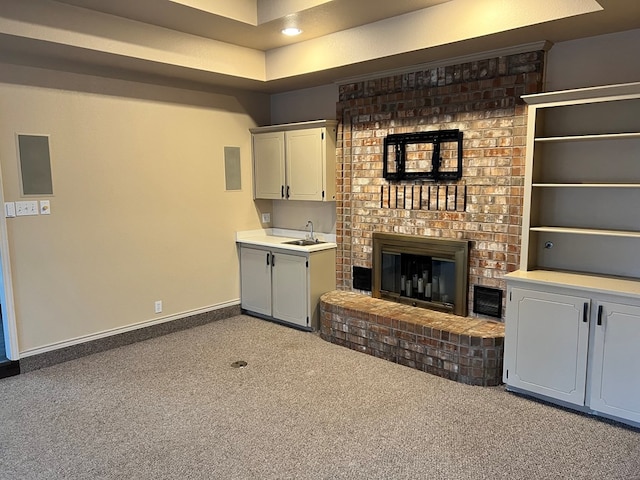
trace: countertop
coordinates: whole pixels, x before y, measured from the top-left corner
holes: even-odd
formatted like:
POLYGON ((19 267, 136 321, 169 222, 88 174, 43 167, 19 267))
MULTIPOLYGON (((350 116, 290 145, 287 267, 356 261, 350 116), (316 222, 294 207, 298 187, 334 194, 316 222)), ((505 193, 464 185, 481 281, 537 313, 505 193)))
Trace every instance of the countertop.
POLYGON ((505 275, 506 282, 519 282, 532 283, 544 285, 551 285, 555 287, 577 288, 588 291, 607 294, 626 295, 624 296, 640 297, 640 282, 635 279, 631 279, 615 277, 610 277, 580 273, 544 270, 536 270, 526 271, 518 270, 505 275))
POLYGON ((335 235, 320 232, 314 233, 314 237, 325 243, 320 243, 306 246, 294 245, 288 245, 283 242, 308 238, 309 231, 304 231, 290 230, 274 228, 236 232, 236 242, 241 244, 268 247, 307 253, 320 251, 337 248, 335 235))

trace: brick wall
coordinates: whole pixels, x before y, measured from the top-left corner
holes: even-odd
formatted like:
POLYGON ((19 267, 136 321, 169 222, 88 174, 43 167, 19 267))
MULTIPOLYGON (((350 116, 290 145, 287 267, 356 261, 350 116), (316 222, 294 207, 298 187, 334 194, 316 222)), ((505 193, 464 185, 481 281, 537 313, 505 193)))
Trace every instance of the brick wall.
MULTIPOLYGON (((519 96, 542 91, 544 51, 488 59, 341 85, 337 107, 339 123, 338 140, 337 243, 337 283, 339 289, 352 290, 352 266, 371 267, 372 235, 373 231, 470 240, 472 246, 470 258, 469 299, 471 305, 474 284, 504 289, 503 275, 518 268, 519 261, 526 131, 526 108, 519 96), (466 206, 450 212, 441 203, 440 210, 422 208, 398 208, 381 201, 382 190, 390 185, 383 177, 383 139, 388 134, 458 128, 464 133, 463 152, 463 178, 454 184, 466 187, 466 206)), ((391 186, 409 187, 416 182, 394 182, 391 186)))

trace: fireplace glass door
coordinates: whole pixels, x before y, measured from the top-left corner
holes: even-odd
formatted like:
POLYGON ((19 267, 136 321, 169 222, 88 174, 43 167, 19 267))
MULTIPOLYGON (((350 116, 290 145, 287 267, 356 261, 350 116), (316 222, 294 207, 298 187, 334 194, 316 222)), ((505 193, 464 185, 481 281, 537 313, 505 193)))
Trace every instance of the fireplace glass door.
POLYGON ((430 256, 398 253, 389 251, 382 251, 382 260, 381 294, 444 304, 446 306, 451 308, 456 304, 455 262, 430 256))
POLYGON ((468 260, 469 242, 464 240, 444 239, 374 232, 373 239, 372 272, 373 271, 372 296, 416 306, 448 312, 463 316, 467 315, 468 285, 468 260))

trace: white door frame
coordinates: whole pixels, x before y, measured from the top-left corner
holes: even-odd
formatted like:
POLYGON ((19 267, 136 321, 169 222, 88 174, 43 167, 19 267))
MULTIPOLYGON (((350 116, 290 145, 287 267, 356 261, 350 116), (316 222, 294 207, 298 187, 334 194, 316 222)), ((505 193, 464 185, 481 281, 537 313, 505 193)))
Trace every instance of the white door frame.
POLYGON ((9 246, 6 217, 4 207, 4 194, 1 180, 2 175, 0 170, 0 203, 2 204, 0 210, 0 261, 1 265, 4 290, 0 292, 0 299, 2 311, 2 318, 4 333, 4 338, 7 359, 15 361, 19 359, 18 343, 15 308, 11 270, 9 246))

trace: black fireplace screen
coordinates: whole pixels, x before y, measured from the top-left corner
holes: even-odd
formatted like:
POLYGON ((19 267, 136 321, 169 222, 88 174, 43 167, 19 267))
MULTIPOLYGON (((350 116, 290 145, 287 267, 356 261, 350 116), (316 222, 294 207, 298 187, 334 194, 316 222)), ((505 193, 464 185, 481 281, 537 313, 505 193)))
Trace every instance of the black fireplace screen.
POLYGON ((372 296, 392 300, 417 306, 450 312, 463 316, 467 314, 468 256, 468 242, 460 240, 436 239, 397 234, 374 233, 373 270, 373 285, 372 296))
POLYGON ((437 302, 453 306, 456 302, 455 293, 455 261, 440 259, 430 256, 382 252, 382 257, 382 267, 381 290, 408 298, 437 302))

